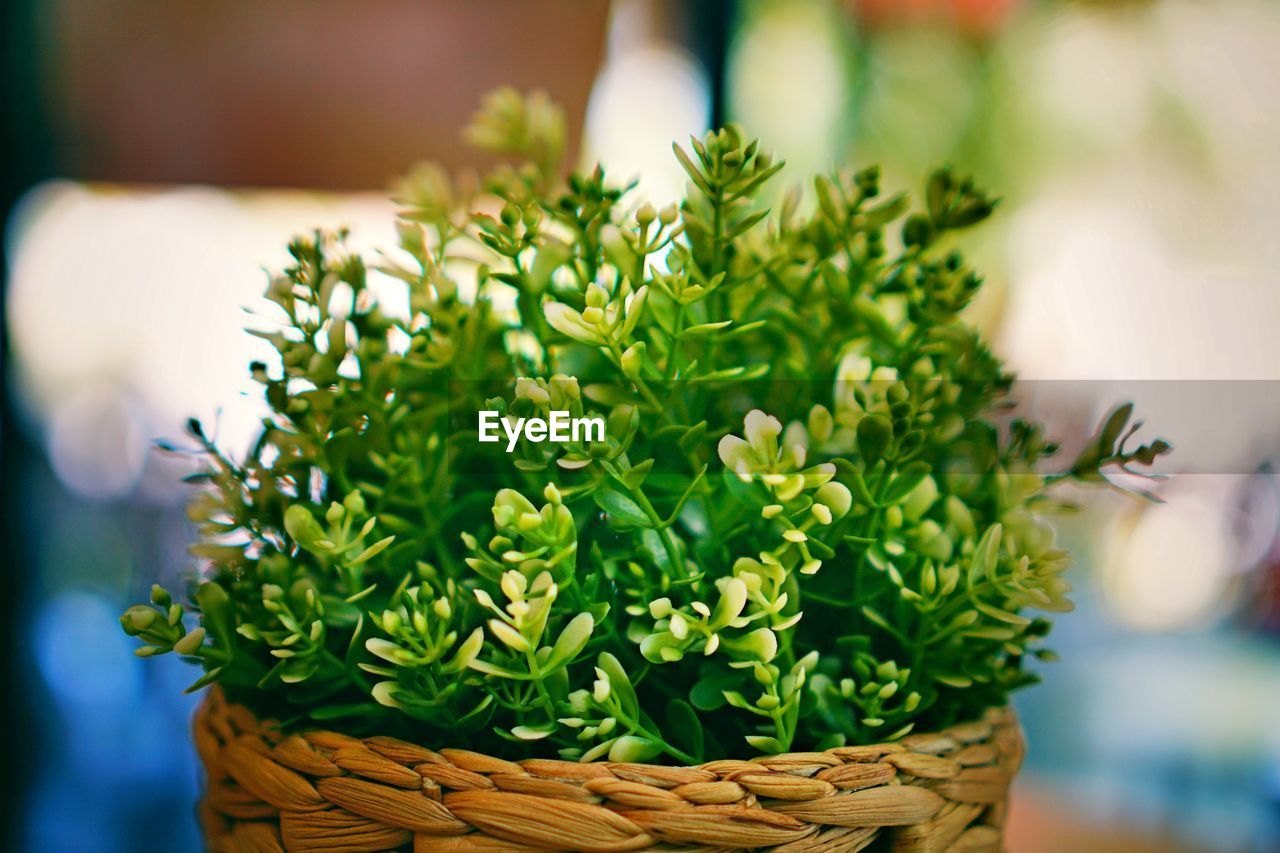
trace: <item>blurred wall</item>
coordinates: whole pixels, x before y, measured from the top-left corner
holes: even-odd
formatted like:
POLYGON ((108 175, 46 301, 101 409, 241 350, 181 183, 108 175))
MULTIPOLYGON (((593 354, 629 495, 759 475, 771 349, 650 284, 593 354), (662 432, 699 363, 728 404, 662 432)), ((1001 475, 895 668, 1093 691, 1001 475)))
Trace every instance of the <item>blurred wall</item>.
POLYGON ((607 0, 541 0, 537 2, 421 0, 303 0, 184 2, 149 0, 55 0, 38 7, 38 35, 50 115, 63 172, 90 180, 375 189, 419 159, 436 159, 455 166, 475 160, 458 135, 484 92, 516 80, 525 89, 543 88, 567 108, 570 128, 581 128, 590 87, 603 53, 607 0))

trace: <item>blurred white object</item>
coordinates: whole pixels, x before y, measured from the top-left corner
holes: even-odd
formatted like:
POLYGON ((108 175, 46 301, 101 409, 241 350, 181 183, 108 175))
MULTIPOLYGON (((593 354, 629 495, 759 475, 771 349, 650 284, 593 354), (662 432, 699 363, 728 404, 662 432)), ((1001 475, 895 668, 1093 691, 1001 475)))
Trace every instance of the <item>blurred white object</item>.
POLYGON ((838 11, 824 4, 797 3, 766 6, 744 24, 730 50, 727 72, 733 119, 742 123, 750 135, 761 138, 763 146, 789 165, 779 180, 782 185, 797 182, 814 173, 830 170, 851 116, 848 106, 849 71, 844 55, 849 34, 843 30, 838 11))
POLYGON ((1212 6, 1181 0, 1111 9, 1089 4, 1059 6, 1028 18, 1003 59, 1020 84, 1014 90, 1025 124, 1037 130, 1022 142, 1030 184, 1013 199, 1006 250, 1011 284, 1000 348, 1024 379, 1082 380, 1042 410, 1050 422, 1126 399, 1175 446, 1174 466, 1214 473, 1248 473, 1280 447, 1280 338, 1280 296, 1275 270, 1280 267, 1280 173, 1273 167, 1280 144, 1280 7, 1254 0, 1227 0, 1212 6), (1150 380, 1179 380, 1172 387, 1150 380), (1256 384, 1220 380, 1268 380, 1256 384))
POLYGON ((1242 569, 1240 549, 1234 532, 1237 525, 1236 493, 1241 477, 1184 476, 1174 478, 1162 494, 1167 503, 1153 507, 1136 503, 1114 514, 1103 535, 1100 580, 1106 602, 1120 623, 1143 630, 1171 630, 1206 626, 1225 612, 1234 591, 1229 581, 1242 569))
POLYGON ((44 425, 53 466, 68 487, 85 496, 106 497, 127 493, 139 480, 152 438, 178 436, 187 417, 195 416, 217 427, 219 440, 238 453, 255 434, 262 411, 247 367, 250 360, 271 353, 265 343, 242 332, 256 321, 242 309, 270 307, 261 298, 269 270, 288 264, 286 244, 297 233, 351 226, 353 249, 394 244, 392 205, 379 195, 320 196, 294 192, 234 192, 189 186, 162 190, 109 190, 62 182, 36 187, 10 222, 7 250, 12 270, 8 288, 8 319, 20 398, 33 422, 44 425))
POLYGON ((610 29, 607 58, 593 88, 587 111, 583 159, 590 168, 601 161, 615 184, 639 178, 639 198, 645 198, 660 206, 681 198, 687 178, 671 152, 672 140, 685 144, 690 135, 702 135, 710 122, 710 89, 705 71, 693 57, 658 33, 657 10, 645 0, 628 0, 615 4, 610 29))

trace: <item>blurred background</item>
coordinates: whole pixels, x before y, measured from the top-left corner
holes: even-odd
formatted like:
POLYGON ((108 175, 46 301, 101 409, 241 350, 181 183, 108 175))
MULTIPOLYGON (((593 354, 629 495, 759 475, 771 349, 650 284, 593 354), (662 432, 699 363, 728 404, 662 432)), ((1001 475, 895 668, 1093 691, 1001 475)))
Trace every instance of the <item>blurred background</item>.
POLYGON ((1019 396, 1060 435, 1084 434, 1112 402, 1130 398, 1177 448, 1171 476, 1157 485, 1164 507, 1100 493, 1061 529, 1077 556, 1078 610, 1054 630, 1062 661, 1017 701, 1032 747, 1014 799, 1011 851, 1280 850, 1280 485, 1273 470, 1280 434, 1280 4, 1266 0, 836 0, 427 2, 408 0, 163 3, 158 0, 25 0, 4 10, 4 346, 3 495, 7 704, 16 721, 7 769, 23 796, 6 798, 8 850, 199 850, 193 807, 199 775, 185 732, 195 699, 179 693, 192 676, 174 659, 136 660, 116 618, 155 579, 189 571, 182 477, 193 461, 155 452, 153 439, 179 437, 186 417, 201 417, 230 449, 247 445, 259 413, 245 365, 260 351, 240 330, 293 232, 349 224, 358 247, 392 242, 388 180, 421 158, 473 165, 457 134, 482 93, 502 83, 547 90, 567 108, 580 162, 604 161, 619 180, 642 173, 641 192, 661 203, 683 186, 669 143, 723 121, 739 121, 788 161, 791 179, 838 164, 883 164, 887 186, 917 188, 928 167, 951 162, 1005 198, 997 217, 970 241, 989 286, 971 313, 1025 380, 1019 396))

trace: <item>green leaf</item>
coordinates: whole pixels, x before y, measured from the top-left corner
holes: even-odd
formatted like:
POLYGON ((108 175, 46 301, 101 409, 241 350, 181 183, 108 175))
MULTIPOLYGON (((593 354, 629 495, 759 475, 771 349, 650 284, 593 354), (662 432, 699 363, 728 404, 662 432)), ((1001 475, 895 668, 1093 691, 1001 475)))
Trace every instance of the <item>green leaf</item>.
POLYGON ((367 548, 351 561, 350 565, 355 566, 363 564, 387 548, 394 540, 396 536, 392 535, 380 540, 367 548))
POLYGON ((558 728, 557 724, 548 722, 540 725, 521 725, 513 727, 510 731, 512 735, 519 740, 526 741, 534 741, 543 739, 554 733, 558 728))
POLYGON ((968 587, 972 588, 983 578, 993 578, 998 559, 1002 532, 1002 525, 997 523, 987 529, 976 547, 970 563, 967 578, 968 587))
POLYGON ((1030 620, 1017 614, 997 608, 978 599, 974 599, 972 603, 982 613, 996 620, 1010 624, 1022 627, 1030 624, 1030 620))
POLYGON ((334 705, 323 705, 309 711, 308 716, 312 719, 322 721, 350 718, 375 718, 382 717, 385 713, 385 707, 375 703, 369 703, 365 702, 334 705))
POLYGON ((914 462, 905 466, 896 474, 887 487, 881 503, 886 506, 891 506, 902 502, 930 473, 930 466, 924 462, 914 462))
POLYGON ((905 644, 907 640, 900 630, 889 622, 879 611, 872 607, 863 605, 860 609, 864 617, 873 624, 895 637, 905 644))
POLYGON ((689 699, 692 705, 699 710, 708 712, 717 710, 725 705, 726 700, 724 694, 726 687, 734 682, 733 676, 717 673, 702 678, 695 683, 689 694, 689 699))
POLYGON ((705 440, 707 428, 707 422, 703 420, 690 427, 683 433, 678 441, 680 448, 686 452, 692 452, 701 445, 705 440))
POLYGON ((635 490, 640 488, 648 474, 655 464, 655 460, 650 458, 630 468, 623 477, 624 483, 630 488, 635 490))
POLYGON ((344 629, 349 629, 355 626, 362 616, 363 612, 358 604, 349 603, 345 599, 331 595, 325 594, 320 597, 324 607, 324 613, 323 622, 330 627, 344 629))
POLYGON ((280 680, 287 684, 295 684, 306 681, 312 677, 319 670, 320 660, 314 656, 309 657, 295 657, 287 659, 279 673, 280 680))
POLYGON ((619 521, 631 526, 644 528, 653 526, 652 522, 642 508, 630 497, 622 493, 607 487, 603 487, 593 492, 593 498, 599 507, 619 521))
POLYGON ((737 324, 723 336, 724 339, 737 338, 768 325, 767 321, 762 320, 751 322, 737 324))
POLYGON ((859 216, 859 225, 866 228, 878 228, 883 226, 902 215, 908 209, 909 201, 906 195, 902 193, 898 193, 877 205, 862 211, 859 216))
POLYGON ((375 583, 368 586, 362 590, 342 600, 348 604, 354 604, 364 599, 377 590, 378 584, 375 583))
POLYGON ((468 664, 469 668, 481 673, 507 679, 528 681, 533 677, 527 672, 523 672, 479 659, 475 659, 468 664))
POLYGON ((474 727, 482 726, 491 715, 494 704, 494 698, 493 694, 488 694, 470 711, 456 722, 455 727, 463 731, 470 730, 474 727))
POLYGON ((837 479, 849 488, 860 504, 867 507, 876 507, 877 505, 873 496, 866 483, 864 476, 846 459, 840 458, 834 461, 837 469, 837 479))
POLYGON ((1109 453, 1115 448, 1116 443, 1130 419, 1135 408, 1131 402, 1116 407, 1109 415, 1098 434, 1097 444, 1104 452, 1109 453))
POLYGON ((815 177, 814 182, 815 192, 820 208, 827 217, 836 222, 844 220, 843 206, 837 199, 838 192, 833 182, 825 176, 820 175, 815 177))
POLYGON ((614 737, 601 742, 585 752, 580 756, 579 761, 583 763, 589 763, 597 760, 608 753, 610 749, 619 738, 614 737))
POLYGON ((784 747, 776 737, 749 735, 744 738, 749 745, 763 753, 768 754, 778 754, 784 752, 784 747))
POLYGON ((671 699, 667 707, 667 718, 668 726, 666 730, 680 748, 694 756, 701 757, 704 750, 704 736, 701 722, 694 709, 688 702, 680 699, 671 699))
POLYGON ((640 710, 636 694, 631 681, 622 665, 614 655, 608 652, 602 652, 597 658, 597 665, 608 677, 613 695, 618 699, 619 703, 628 716, 636 716, 640 710))
POLYGON ((591 638, 595 622, 591 614, 583 612, 578 614, 567 624, 558 637, 544 666, 544 671, 560 668, 575 660, 591 638))
POLYGON ((717 331, 725 328, 731 325, 732 321, 726 320, 725 321, 715 322, 696 325, 685 328, 679 335, 680 338, 695 338, 710 335, 717 331))
POLYGON ((316 544, 324 540, 325 535, 323 530, 309 509, 300 504, 291 504, 284 514, 284 522, 285 528, 291 539, 304 549, 310 551, 318 549, 316 544))
POLYGON ((897 334, 894 327, 881 309, 866 296, 860 294, 852 300, 851 306, 853 311, 866 325, 871 334, 880 340, 890 342, 897 342, 897 334))
POLYGON ((746 217, 733 228, 727 236, 730 239, 735 239, 748 231, 765 218, 770 213, 769 209, 763 209, 752 214, 746 217))
POLYGON ((608 750, 609 761, 623 763, 639 763, 646 762, 660 755, 662 751, 662 744, 637 735, 626 735, 616 739, 608 750))
POLYGON ((206 628, 212 635, 216 644, 225 649, 231 648, 234 632, 234 608, 224 588, 214 582, 205 582, 198 587, 196 593, 196 602, 203 617, 203 622, 206 628))
POLYGON ((679 518, 685 506, 703 479, 708 468, 707 464, 703 464, 695 477, 684 490, 672 510, 666 522, 668 524, 672 523, 675 519, 679 518))
POLYGON ((982 639, 992 640, 1002 642, 1010 640, 1017 636, 1016 632, 1011 629, 1001 628, 990 626, 980 626, 967 629, 961 632, 961 636, 982 639))
POLYGON ((188 694, 196 692, 204 687, 217 681, 224 667, 215 667, 205 673, 198 679, 186 688, 183 692, 188 694))
POLYGON ((722 480, 730 495, 747 506, 758 509, 772 502, 772 496, 758 479, 753 478, 748 482, 743 482, 737 474, 727 469, 722 469, 722 480))
POLYGON ((936 221, 940 221, 946 216, 947 198, 953 186, 953 181, 949 169, 938 169, 931 173, 926 183, 926 204, 930 217, 936 221))
POLYGON ((356 666, 361 658, 365 640, 363 637, 365 624, 363 614, 359 614, 357 621, 346 650, 344 658, 346 665, 350 669, 356 666))
POLYGON ((858 452, 868 466, 873 465, 883 457, 889 446, 893 436, 892 425, 887 417, 877 414, 868 414, 859 419, 856 431, 858 452))
MULTIPOLYGON (((704 194, 711 196, 716 193, 702 173, 685 152, 678 144, 673 143, 673 151, 678 161, 688 176, 704 194)), ((688 221, 687 213, 684 220, 688 221)))
MULTIPOLYGON (((641 552, 667 577, 677 574, 678 567, 673 564, 657 530, 652 528, 642 530, 640 541, 641 552)), ((668 532, 675 538, 674 533, 669 530, 668 532)), ((680 540, 676 539, 678 545, 680 540)))

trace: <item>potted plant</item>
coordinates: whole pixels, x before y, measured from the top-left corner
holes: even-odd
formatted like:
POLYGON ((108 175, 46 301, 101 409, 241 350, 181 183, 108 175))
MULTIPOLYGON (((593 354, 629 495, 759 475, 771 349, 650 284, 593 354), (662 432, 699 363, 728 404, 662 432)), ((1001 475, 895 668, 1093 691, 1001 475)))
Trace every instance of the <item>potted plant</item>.
POLYGON ((192 689, 209 688, 194 733, 209 779, 201 816, 213 849, 474 850, 857 850, 881 836, 899 850, 999 849, 1006 793, 1023 748, 1006 696, 1035 679, 1026 659, 1045 658, 1046 612, 1068 610, 1067 559, 1044 520, 1057 481, 1099 482, 1108 468, 1150 463, 1168 447, 1159 441, 1129 449, 1131 408, 1118 408, 1075 461, 1052 467, 1055 446, 1037 425, 1007 416, 1011 377, 960 315, 981 281, 950 246, 953 234, 986 219, 995 202, 945 170, 928 178, 923 209, 881 192, 876 170, 817 177, 812 211, 792 192, 771 213, 756 201, 783 166, 732 127, 673 149, 691 182, 683 203, 656 210, 596 170, 562 179, 563 117, 543 96, 491 95, 468 132, 473 142, 513 159, 475 183, 423 165, 399 184, 399 246, 372 260, 345 251, 341 232, 295 240, 292 265, 269 281, 262 336, 277 357, 251 366, 271 412, 247 456, 233 459, 191 423, 207 462, 190 514, 201 536, 191 552, 205 564, 181 604, 160 587, 121 618, 143 657, 173 651, 204 668, 192 689))

